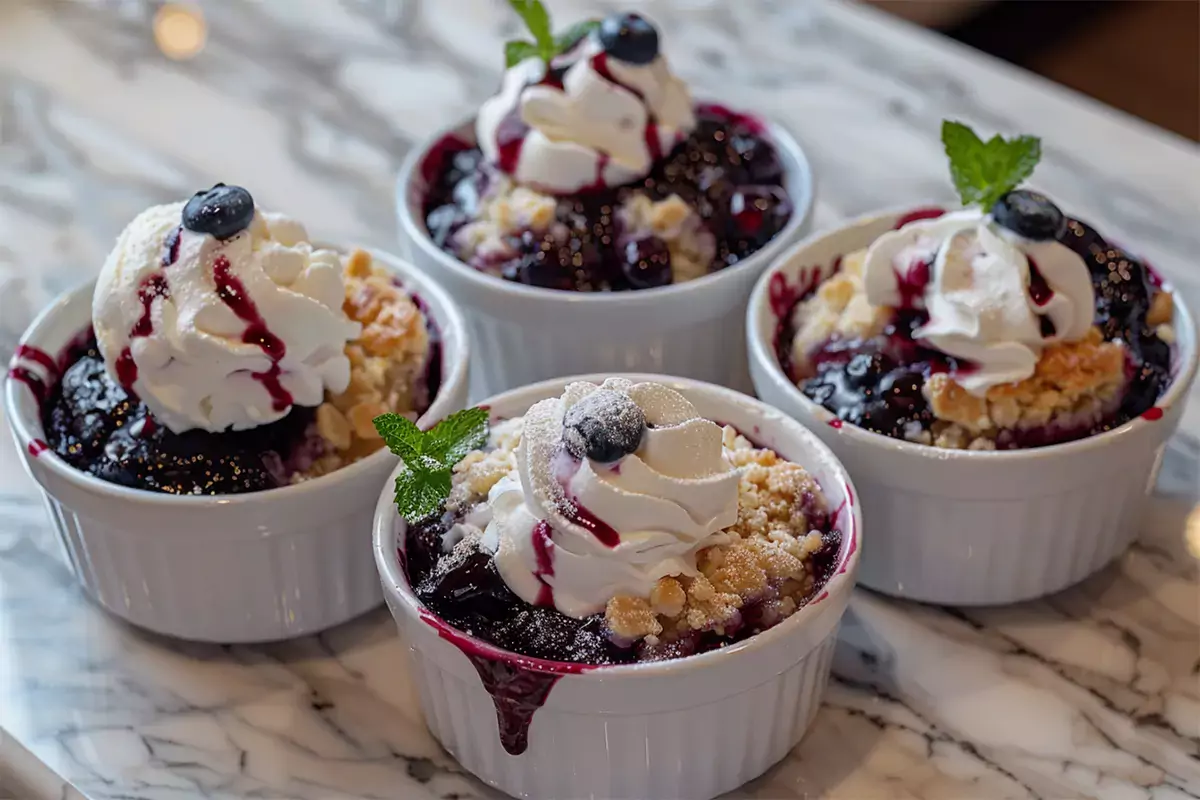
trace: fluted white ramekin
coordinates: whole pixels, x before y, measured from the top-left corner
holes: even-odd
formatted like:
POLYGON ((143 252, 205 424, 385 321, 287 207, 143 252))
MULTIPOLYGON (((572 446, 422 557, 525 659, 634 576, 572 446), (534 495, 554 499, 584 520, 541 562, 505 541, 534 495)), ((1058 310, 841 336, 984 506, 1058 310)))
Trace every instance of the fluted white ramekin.
MULTIPOLYGON (((756 400, 721 387, 685 379, 631 373, 630 380, 654 380, 676 388, 691 400, 703 416, 731 425, 807 469, 820 482, 844 536, 834 575, 814 601, 775 627, 728 648, 678 660, 587 669, 514 655, 448 627, 419 604, 399 563, 405 525, 396 512, 389 486, 380 494, 375 523, 375 554, 388 605, 408 646, 427 724, 443 746, 480 779, 514 796, 528 798, 710 798, 743 784, 783 758, 801 739, 818 708, 829 672, 838 626, 853 587, 861 541, 861 520, 849 476, 830 450, 794 420, 756 400), (501 745, 495 707, 467 653, 491 667, 558 677, 544 704, 534 712, 525 752, 513 756, 501 745)), ((521 416, 535 401, 559 395, 571 380, 603 381, 607 374, 553 380, 510 391, 486 401, 494 420, 521 416)))
MULTIPOLYGON (((270 641, 312 633, 350 619, 378 605, 382 598, 369 547, 373 511, 380 487, 396 461, 386 449, 328 475, 292 486, 243 495, 180 497, 117 486, 74 469, 42 444, 45 438, 36 397, 23 383, 9 378, 5 390, 5 410, 28 471, 43 491, 46 505, 72 571, 87 593, 106 610, 140 627, 182 639, 226 643, 270 641)), ((395 273, 408 291, 419 298, 442 336, 442 384, 421 422, 429 424, 461 408, 467 397, 468 338, 460 312, 442 289, 409 265, 385 253, 372 252, 376 261, 395 273)), ((21 341, 53 356, 62 352, 89 327, 93 283, 60 297, 34 321, 21 341)), ((46 374, 37 364, 17 355, 13 364, 46 374)))
POLYGON ((806 155, 792 135, 780 126, 765 122, 767 137, 775 146, 785 171, 785 187, 795 207, 791 221, 762 249, 736 265, 692 281, 666 287, 618 293, 586 293, 527 286, 482 273, 442 250, 429 238, 421 207, 428 188, 424 169, 435 145, 449 135, 474 143, 474 118, 443 129, 408 155, 401 168, 397 190, 397 209, 401 238, 413 263, 441 282, 464 308, 477 356, 473 369, 471 395, 474 399, 556 376, 595 371, 642 371, 685 376, 747 391, 750 387, 744 340, 744 309, 754 282, 775 256, 805 233, 813 198, 813 177, 806 155))
POLYGON ((839 257, 868 246, 876 237, 893 228, 905 214, 890 212, 864 217, 800 243, 776 261, 756 286, 748 310, 747 326, 752 376, 759 396, 813 429, 845 463, 861 492, 863 512, 872 525, 872 542, 862 564, 861 584, 892 595, 933 603, 964 605, 1009 603, 1043 596, 1076 583, 1114 560, 1136 537, 1145 500, 1154 484, 1167 440, 1176 429, 1196 368, 1196 333, 1192 317, 1175 293, 1175 376, 1155 410, 1112 431, 1065 444, 1025 450, 990 452, 948 450, 908 443, 837 422, 833 414, 804 396, 782 371, 775 345, 782 313, 787 315, 799 294, 831 274, 839 257))

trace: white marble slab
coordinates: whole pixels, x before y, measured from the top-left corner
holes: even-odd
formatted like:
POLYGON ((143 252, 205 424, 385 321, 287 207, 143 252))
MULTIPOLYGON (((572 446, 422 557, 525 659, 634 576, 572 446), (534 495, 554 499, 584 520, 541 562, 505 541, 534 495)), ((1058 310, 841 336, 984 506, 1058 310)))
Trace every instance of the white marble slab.
MULTIPOLYGON (((176 64, 159 55, 149 34, 150 2, 1 0, 0 15, 0 357, 5 357, 35 307, 96 272, 116 231, 139 209, 223 179, 248 185, 262 204, 303 217, 323 237, 392 245, 391 181, 401 157, 421 136, 469 110, 496 86, 501 38, 516 31, 511 16, 492 0, 222 0, 204 4, 211 27, 208 47, 196 60, 176 64)), ((1142 541, 1120 562, 1083 585, 1041 603, 963 612, 896 603, 862 591, 856 596, 838 655, 835 681, 812 733, 784 763, 735 798, 1179 798, 1200 795, 1200 583, 1182 540, 1185 516, 1200 494, 1200 405, 1193 401, 1172 449, 1142 541)), ((417 712, 400 644, 383 612, 314 639, 261 648, 181 646, 118 625, 80 597, 58 555, 32 487, 0 430, 0 776, 16 774, 37 797, 140 798, 479 798, 495 796, 468 776, 429 738, 417 712)), ((991 129, 1040 133, 1047 153, 1035 181, 1069 209, 1137 247, 1199 305, 1200 156, 1195 145, 936 37, 860 8, 788 0, 652 0, 637 4, 662 23, 670 56, 700 91, 764 111, 788 124, 806 144, 819 175, 818 227, 877 207, 952 197, 936 131, 945 115, 991 129)), ((550 3, 564 20, 596 5, 562 1, 550 3)))

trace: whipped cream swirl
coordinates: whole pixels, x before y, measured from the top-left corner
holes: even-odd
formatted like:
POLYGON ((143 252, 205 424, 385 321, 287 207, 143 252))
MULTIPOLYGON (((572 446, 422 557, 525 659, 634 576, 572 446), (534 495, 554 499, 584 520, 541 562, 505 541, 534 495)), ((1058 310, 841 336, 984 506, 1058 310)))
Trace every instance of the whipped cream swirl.
POLYGON ((737 520, 739 473, 724 456, 721 426, 700 417, 693 405, 677 392, 660 384, 608 379, 601 387, 585 382, 569 384, 562 397, 543 401, 528 410, 517 456, 518 468, 493 486, 487 502, 490 512, 481 546, 493 554, 500 574, 511 590, 528 603, 551 606, 570 617, 581 618, 603 611, 608 600, 619 594, 647 597, 660 577, 697 574, 696 552, 724 540, 722 531, 737 520), (564 418, 571 407, 601 389, 617 393, 640 408, 647 424, 636 450, 609 464, 572 456, 564 440, 564 418))
POLYGON ((983 396, 993 386, 1020 381, 1032 376, 1044 347, 1058 342, 1079 340, 1090 330, 1094 315, 1094 291, 1087 267, 1077 254, 1055 240, 1029 240, 997 224, 990 215, 974 208, 912 223, 878 237, 868 250, 863 267, 867 301, 876 306, 926 309, 930 319, 912 334, 932 348, 970 363, 953 376, 970 393, 983 396))
POLYGON ((338 253, 313 247, 303 226, 287 217, 255 211, 249 228, 225 240, 181 226, 182 203, 152 207, 134 219, 119 237, 100 274, 93 298, 93 322, 98 344, 111 378, 137 393, 156 418, 173 431, 245 429, 276 421, 286 415, 294 405, 316 406, 322 402, 325 390, 344 392, 351 376, 345 345, 361 331, 344 313, 343 266, 338 253))
POLYGON ((476 120, 477 141, 486 159, 519 183, 557 194, 570 194, 582 189, 621 185, 648 175, 655 162, 694 129, 696 122, 688 88, 672 71, 661 53, 647 64, 633 64, 610 55, 593 33, 547 65, 539 58, 526 59, 506 71, 499 94, 483 103, 476 120))

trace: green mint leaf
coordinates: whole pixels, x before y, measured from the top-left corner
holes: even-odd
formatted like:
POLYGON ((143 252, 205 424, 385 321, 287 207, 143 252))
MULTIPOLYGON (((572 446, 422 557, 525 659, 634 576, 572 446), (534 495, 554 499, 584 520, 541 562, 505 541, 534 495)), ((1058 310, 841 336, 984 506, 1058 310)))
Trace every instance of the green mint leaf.
POLYGON ((506 43, 505 48, 506 66, 510 68, 523 61, 531 57, 541 57, 538 48, 534 43, 523 40, 514 40, 506 43))
POLYGON ((452 469, 425 456, 412 463, 406 463, 407 468, 397 476, 395 483, 395 500, 400 516, 410 523, 415 523, 427 518, 436 512, 450 492, 452 483, 452 469))
POLYGON ((440 422, 426 434, 424 453, 451 467, 472 451, 480 448, 486 443, 488 435, 488 410, 481 408, 471 408, 453 414, 440 422))
POLYGON ((579 22, 555 36, 555 56, 570 49, 600 26, 600 20, 592 19, 579 22))
POLYGON ((964 205, 980 205, 986 212, 1002 196, 1016 187, 1031 175, 1041 156, 1040 138, 1029 136, 1020 136, 1008 141, 997 134, 984 143, 971 128, 959 122, 945 120, 942 127, 942 140, 949 159, 952 179, 964 205))
POLYGON ((551 29, 549 14, 540 0, 509 0, 510 5, 525 23, 535 41, 538 52, 547 62, 552 55, 554 39, 551 29))
POLYGON ((409 418, 393 413, 386 413, 373 419, 373 423, 389 450, 398 456, 407 463, 416 460, 423 452, 425 434, 409 418))
POLYGON ((472 408, 450 415, 428 431, 422 431, 410 420, 397 414, 383 414, 372 421, 390 450, 404 461, 404 469, 397 476, 395 486, 395 501, 401 516, 411 523, 425 518, 436 512, 451 491, 453 466, 470 452, 483 446, 488 436, 488 410, 481 408, 472 408))

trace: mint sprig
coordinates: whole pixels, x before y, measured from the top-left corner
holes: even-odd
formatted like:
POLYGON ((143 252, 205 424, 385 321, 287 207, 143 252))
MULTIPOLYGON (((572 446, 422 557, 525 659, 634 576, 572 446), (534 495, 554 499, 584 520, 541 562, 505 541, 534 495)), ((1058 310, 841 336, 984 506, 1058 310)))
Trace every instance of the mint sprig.
POLYGON ((408 418, 390 413, 374 418, 373 422, 388 448, 403 460, 405 469, 397 476, 395 483, 395 501, 400 515, 410 523, 418 522, 435 513, 451 491, 453 466, 470 452, 484 446, 488 436, 488 411, 482 408, 471 408, 450 415, 428 431, 423 431, 408 418))
POLYGON ((1008 141, 997 134, 986 142, 982 141, 970 127, 960 122, 945 120, 942 126, 942 139, 950 164, 951 176, 964 205, 978 205, 986 211, 991 209, 994 203, 1030 176, 1042 156, 1040 138, 1022 135, 1008 141))
POLYGON ((569 49, 599 26, 599 20, 587 20, 576 24, 556 36, 553 32, 548 11, 540 0, 508 0, 511 6, 524 22, 533 38, 532 42, 524 39, 508 41, 505 46, 506 63, 509 68, 528 58, 539 57, 548 65, 554 57, 569 49))

